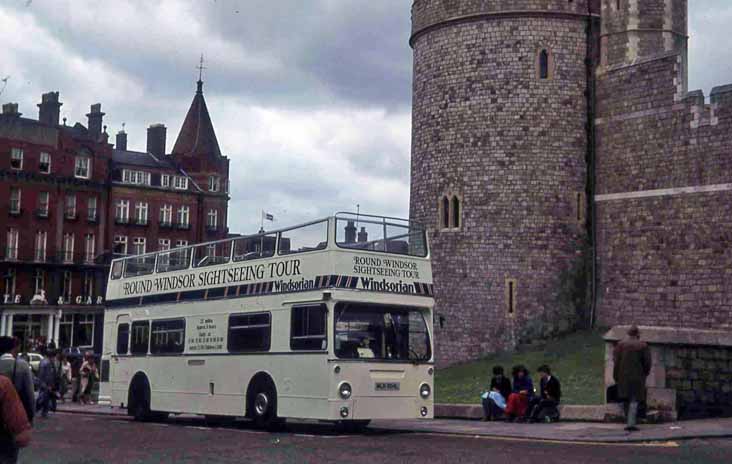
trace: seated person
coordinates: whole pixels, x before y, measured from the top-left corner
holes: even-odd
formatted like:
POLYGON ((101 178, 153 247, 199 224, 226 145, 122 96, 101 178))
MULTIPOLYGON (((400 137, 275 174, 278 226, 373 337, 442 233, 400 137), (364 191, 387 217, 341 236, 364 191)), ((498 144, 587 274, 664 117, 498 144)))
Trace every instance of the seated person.
POLYGON ((510 422, 518 418, 524 418, 527 412, 530 400, 533 398, 534 394, 533 384, 527 369, 523 366, 519 365, 514 367, 512 371, 513 377, 513 386, 512 391, 507 400, 507 404, 505 412, 510 422))
POLYGON ((370 339, 364 338, 361 343, 361 345, 357 348, 358 358, 366 358, 370 359, 375 358, 375 354, 372 348, 371 349, 370 339))
POLYGON ((504 376, 504 369, 500 366, 495 366, 492 371, 493 375, 490 384, 489 390, 485 392, 481 395, 484 414, 483 420, 488 421, 492 420, 504 413, 506 406, 506 400, 511 392, 511 384, 509 379, 504 376))
POLYGON ((538 372, 541 378, 540 385, 540 396, 531 401, 530 409, 530 421, 533 422, 549 420, 558 420, 559 416, 558 407, 561 396, 561 386, 559 381, 556 377, 551 375, 551 371, 548 365, 543 365, 538 368, 538 372))

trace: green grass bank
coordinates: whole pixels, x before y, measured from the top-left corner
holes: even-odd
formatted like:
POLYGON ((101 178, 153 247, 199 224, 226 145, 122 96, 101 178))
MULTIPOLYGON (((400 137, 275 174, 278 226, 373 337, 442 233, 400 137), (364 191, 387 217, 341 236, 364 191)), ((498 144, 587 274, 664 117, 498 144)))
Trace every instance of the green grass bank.
POLYGON ((474 362, 437 370, 435 381, 435 401, 439 403, 480 403, 479 394, 488 388, 493 365, 502 365, 508 376, 513 365, 524 364, 530 371, 536 387, 538 389, 538 375, 535 370, 542 364, 548 364, 561 382, 563 395, 561 403, 583 405, 602 404, 604 399, 604 343, 602 337, 603 331, 582 331, 556 339, 519 348, 518 351, 497 353, 474 362))

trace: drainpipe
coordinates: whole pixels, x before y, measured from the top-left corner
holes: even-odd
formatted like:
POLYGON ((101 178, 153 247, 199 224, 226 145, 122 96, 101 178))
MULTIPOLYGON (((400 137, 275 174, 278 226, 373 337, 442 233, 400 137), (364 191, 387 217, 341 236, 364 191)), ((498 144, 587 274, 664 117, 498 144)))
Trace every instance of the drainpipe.
POLYGON ((592 1, 587 1, 588 10, 586 63, 587 85, 586 95, 587 103, 587 149, 586 160, 588 169, 586 187, 588 217, 587 226, 590 240, 591 258, 591 289, 590 328, 595 328, 595 324, 597 301, 597 242, 596 209, 594 199, 596 188, 596 128, 595 124, 596 102, 596 82, 595 69, 596 45, 596 29, 599 24, 599 18, 594 18, 592 10, 592 1))

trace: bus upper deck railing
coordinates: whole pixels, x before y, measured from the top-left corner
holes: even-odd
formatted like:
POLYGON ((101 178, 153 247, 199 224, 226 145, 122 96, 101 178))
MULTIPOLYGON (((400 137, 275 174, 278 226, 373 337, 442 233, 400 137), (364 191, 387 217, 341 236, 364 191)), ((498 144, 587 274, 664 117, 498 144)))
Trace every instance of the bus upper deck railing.
POLYGON ((423 226, 403 219, 350 213, 339 213, 334 216, 283 229, 246 236, 226 239, 117 259, 112 262, 110 276, 112 280, 218 265, 270 258, 317 251, 342 249, 391 254, 423 258, 428 256, 427 240, 423 226))

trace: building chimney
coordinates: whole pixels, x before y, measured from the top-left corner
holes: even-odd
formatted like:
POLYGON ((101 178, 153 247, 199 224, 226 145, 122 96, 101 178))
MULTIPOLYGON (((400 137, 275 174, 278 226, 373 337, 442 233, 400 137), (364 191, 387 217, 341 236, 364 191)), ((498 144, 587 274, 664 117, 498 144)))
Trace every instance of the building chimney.
POLYGON ((91 105, 91 111, 86 115, 88 119, 88 128, 90 136, 95 140, 98 140, 102 133, 103 118, 105 113, 101 112, 101 106, 100 102, 95 104, 91 105))
POLYGON ((117 133, 116 138, 116 143, 115 147, 117 150, 121 150, 126 151, 127 149, 127 133, 122 129, 117 133))
POLYGON ((6 116, 11 116, 18 117, 22 115, 18 111, 18 103, 7 103, 2 105, 2 114, 6 116))
POLYGON ((350 220, 349 220, 346 227, 345 228, 345 243, 347 244, 351 244, 356 242, 356 233, 357 229, 356 229, 354 221, 350 220))
POLYGON ((59 102, 59 91, 55 92, 51 92, 43 94, 41 103, 37 105, 39 108, 39 115, 38 120, 43 124, 54 126, 58 126, 59 122, 60 108, 63 104, 59 102))
POLYGON ((164 156, 166 149, 166 134, 167 130, 165 124, 152 124, 147 130, 147 152, 157 156, 164 156))
POLYGON ((365 227, 361 227, 361 229, 359 233, 358 232, 358 237, 357 239, 359 243, 364 243, 368 241, 368 234, 365 227))

